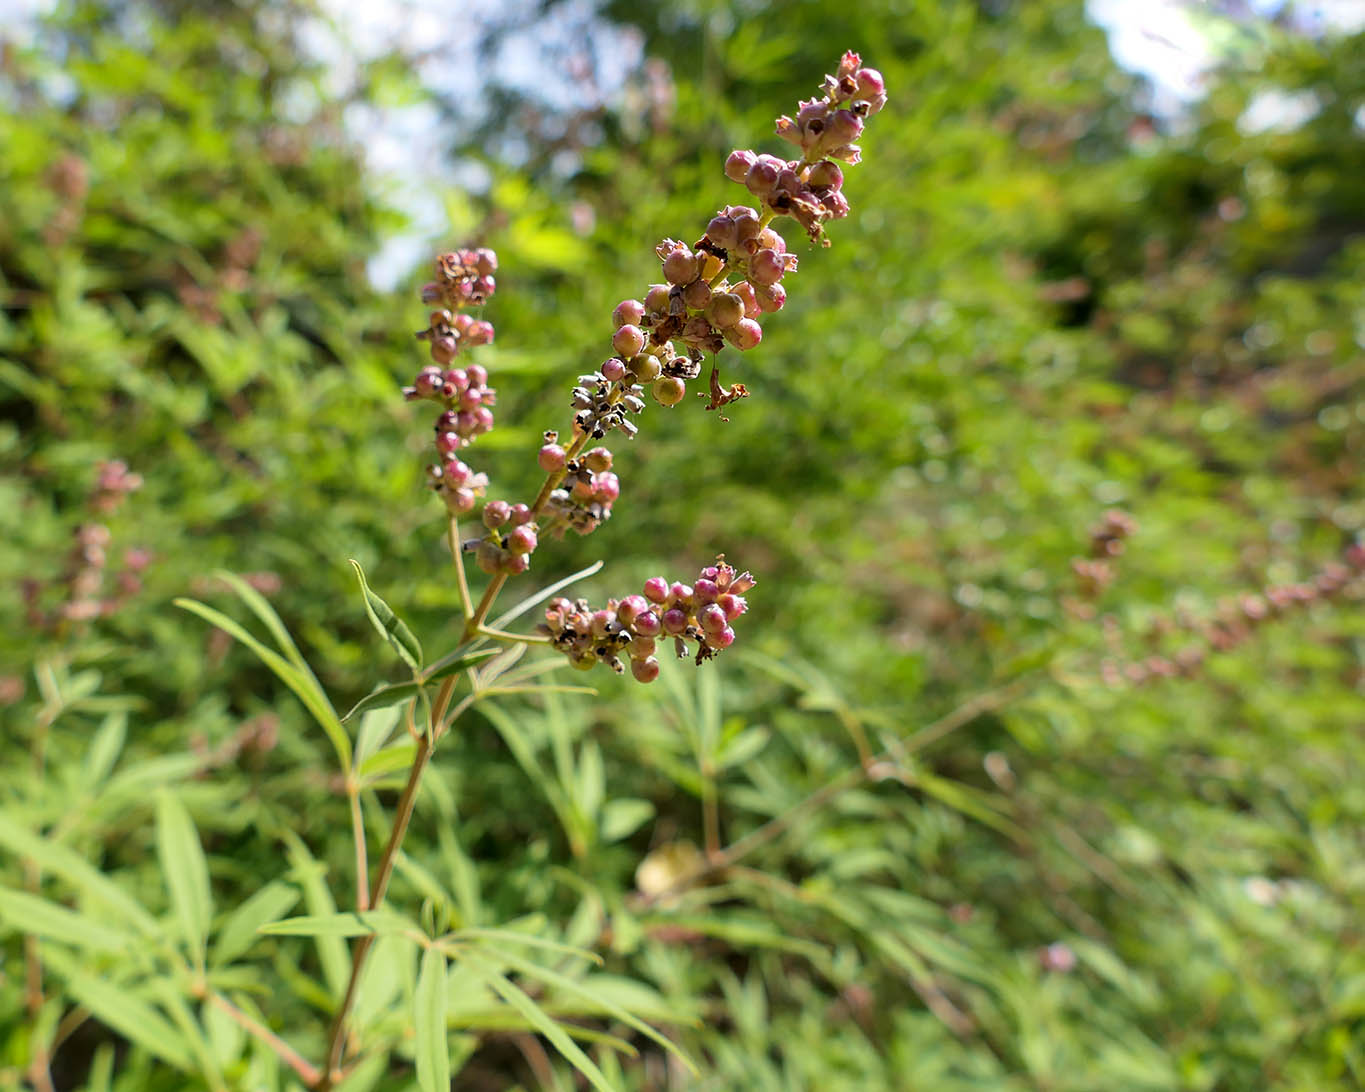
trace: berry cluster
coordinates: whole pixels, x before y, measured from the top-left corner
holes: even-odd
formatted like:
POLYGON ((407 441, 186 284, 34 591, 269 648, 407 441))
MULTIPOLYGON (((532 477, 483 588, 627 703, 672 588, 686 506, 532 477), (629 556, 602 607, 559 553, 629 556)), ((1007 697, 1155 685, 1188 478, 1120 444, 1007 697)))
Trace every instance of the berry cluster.
MULTIPOLYGON (((1320 602, 1365 595, 1365 546, 1356 543, 1345 550, 1341 560, 1325 562, 1309 580, 1290 584, 1279 584, 1224 600, 1209 618, 1200 618, 1180 609, 1169 615, 1160 615, 1149 627, 1145 636, 1148 646, 1159 646, 1180 638, 1184 643, 1171 655, 1157 651, 1139 660, 1106 659, 1101 666, 1101 676, 1108 685, 1139 685, 1156 679, 1193 676, 1202 668, 1211 653, 1229 653, 1248 641, 1257 629, 1274 620, 1284 618, 1320 602)), ((1116 620, 1107 627, 1111 644, 1119 646, 1116 620)))
POLYGON ((587 535, 610 516, 612 506, 620 493, 619 477, 612 471, 613 455, 607 448, 598 446, 573 459, 558 442, 557 433, 547 432, 539 456, 539 465, 550 474, 562 475, 559 485, 549 493, 545 507, 550 532, 560 538, 568 528, 587 535))
MULTIPOLYGON (((742 149, 731 153, 724 166, 728 178, 746 185, 762 207, 726 206, 711 219, 703 236, 691 246, 677 239, 665 239, 657 246, 664 281, 650 286, 643 300, 625 299, 614 311, 613 356, 595 373, 582 377, 572 396, 577 429, 598 439, 614 428, 635 435, 627 414, 642 412, 645 387, 659 404, 673 407, 685 398, 686 383, 700 375, 702 359, 728 345, 746 352, 762 342, 761 314, 779 311, 787 300, 782 278, 797 269, 797 260, 770 221, 779 216, 792 216, 813 240, 824 242, 823 223, 848 215, 849 205, 842 192, 843 170, 835 160, 856 164, 862 155, 854 140, 861 134, 865 118, 880 111, 886 100, 883 78, 850 51, 821 87, 825 96, 801 103, 797 119, 778 118, 777 133, 802 147, 803 157, 791 161, 742 149)), ((742 385, 723 388, 713 367, 708 408, 717 408, 748 394, 742 385)))
POLYGON ((476 562, 481 570, 491 575, 499 573, 514 574, 524 572, 529 566, 529 556, 538 544, 538 535, 533 513, 526 504, 510 504, 502 499, 486 503, 482 515, 483 522, 488 531, 486 536, 474 544, 476 562))
POLYGON ((686 641, 696 641, 695 661, 699 664, 731 645, 736 637, 730 624, 748 609, 743 595, 756 584, 749 572, 739 573, 720 556, 716 564, 703 569, 692 586, 655 577, 645 581, 642 593, 608 601, 605 608, 593 610, 586 600, 571 601, 560 596, 551 601, 540 629, 576 668, 588 670, 601 661, 623 674, 622 656, 629 658, 632 677, 641 682, 653 682, 660 670, 655 654, 658 640, 672 638, 679 659, 690 654, 686 641))
POLYGON ((428 328, 417 333, 417 338, 428 342, 433 364, 424 367, 403 393, 407 401, 434 401, 443 408, 435 423, 435 448, 440 461, 427 467, 428 481, 454 515, 470 512, 488 485, 487 475, 473 470, 459 458, 459 450, 493 428, 495 418, 490 407, 496 404, 496 390, 488 385, 487 370, 475 363, 462 368, 449 367, 462 349, 490 344, 494 338, 494 325, 457 309, 484 304, 495 290, 496 255, 491 249, 461 249, 441 255, 436 261, 436 280, 422 287, 422 302, 443 306, 430 314, 428 328))

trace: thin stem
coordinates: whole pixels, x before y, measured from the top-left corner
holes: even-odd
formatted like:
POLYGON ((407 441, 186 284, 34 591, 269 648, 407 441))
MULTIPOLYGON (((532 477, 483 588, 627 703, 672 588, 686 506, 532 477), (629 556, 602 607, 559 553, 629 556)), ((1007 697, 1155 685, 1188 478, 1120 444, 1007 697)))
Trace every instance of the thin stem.
MULTIPOLYGON (((442 680, 432 715, 432 731, 417 734, 417 748, 405 787, 398 803, 392 828, 369 893, 369 906, 376 909, 382 905, 396 863, 396 859, 413 814, 422 775, 430 759, 436 736, 435 728, 443 717, 456 683, 456 676, 442 680)), ((328 1092, 340 1077, 341 1064, 345 1049, 348 1017, 356 999, 360 978, 375 938, 372 934, 357 938, 352 953, 352 968, 343 999, 334 1019, 330 1034, 325 1072, 315 1074, 310 1084, 321 1092, 328 1092)))
POLYGON ((545 636, 532 634, 518 634, 485 626, 479 626, 478 634, 504 641, 520 642, 530 644, 550 644, 550 638, 545 636))
POLYGON ((369 909, 368 880, 368 866, 366 838, 358 784, 347 784, 350 807, 355 854, 356 909, 359 913, 369 909))
POLYGON ((242 1028, 274 1051, 279 1058, 293 1069, 305 1085, 312 1086, 320 1080, 321 1075, 318 1069, 274 1033, 247 1014, 218 992, 209 992, 208 1000, 225 1013, 242 1028))
POLYGON ((449 520, 448 531, 448 541, 457 574, 457 587, 460 597, 462 612, 467 620, 473 616, 472 599, 468 585, 458 524, 458 517, 452 514, 449 520))

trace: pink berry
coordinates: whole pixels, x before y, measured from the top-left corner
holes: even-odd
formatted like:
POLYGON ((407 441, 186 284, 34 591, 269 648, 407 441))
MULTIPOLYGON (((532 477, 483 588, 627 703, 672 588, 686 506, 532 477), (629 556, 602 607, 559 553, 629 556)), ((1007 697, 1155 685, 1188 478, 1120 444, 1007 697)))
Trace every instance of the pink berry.
POLYGON ((472 364, 466 370, 467 379, 470 386, 484 387, 488 381, 488 374, 486 369, 482 365, 472 364))
POLYGON ((778 311, 786 304, 787 292, 781 283, 764 286, 756 286, 755 291, 755 296, 759 309, 767 314, 778 311))
POLYGON ((608 471, 600 474, 595 474, 592 479, 591 497, 600 503, 610 505, 619 497, 620 491, 619 479, 615 474, 608 471))
POLYGON ((652 577, 645 581, 643 588, 643 595, 653 603, 662 604, 667 600, 669 592, 669 585, 664 577, 652 577))
POLYGON ((641 595, 633 595, 623 598, 617 605, 617 618, 623 625, 630 626, 637 616, 649 609, 648 601, 641 595))
POLYGON ((620 302, 613 312, 613 323, 618 328, 625 325, 638 325, 645 316, 645 305, 638 300, 631 299, 620 302))
POLYGON ((747 611, 747 603, 743 597, 730 593, 722 593, 715 602, 725 611, 727 620, 732 621, 747 611))
POLYGON ((707 644, 715 648, 720 649, 728 648, 735 641, 735 634, 732 628, 726 626, 717 632, 707 634, 707 644))
POLYGON ((720 593, 717 585, 713 579, 702 577, 695 582, 694 589, 695 597, 699 603, 710 603, 715 602, 720 593))
POLYGON ((599 473, 610 469, 614 460, 609 449, 599 446, 588 451, 583 457, 583 463, 592 472, 599 473))
POLYGON ((762 341, 762 330, 756 321, 746 318, 724 332, 727 341, 742 351, 746 351, 757 346, 762 341))
POLYGON ((538 466, 547 473, 553 473, 563 469, 566 462, 566 453, 564 448, 556 443, 548 443, 541 447, 538 454, 538 466))
POLYGON ((727 158, 724 169, 727 177, 734 182, 743 183, 757 157, 752 151, 744 150, 734 150, 727 158))
POLYGON ((651 637, 637 635, 631 639, 627 647, 628 656, 633 659, 645 659, 654 654, 656 650, 656 641, 651 637))
POLYGON ((682 294, 684 302, 688 308, 695 310, 704 308, 710 300, 712 293, 709 285, 705 280, 699 279, 685 286, 682 294))
POLYGON ((489 529, 495 529, 508 521, 510 517, 510 504, 502 500, 496 500, 486 503, 482 516, 483 522, 489 529))
POLYGON ((662 625, 658 615, 654 611, 644 610, 635 615, 631 627, 636 634, 643 637, 656 637, 661 631, 662 625))
POLYGON ((715 328, 725 329, 734 325, 745 315, 745 306, 742 298, 732 292, 724 292, 713 295, 705 314, 715 328))
POLYGON ((614 611, 603 609, 595 612, 592 616, 590 626, 592 634, 598 638, 606 637, 615 625, 616 621, 616 615, 614 611))
POLYGON ((697 279, 700 269, 700 264, 696 256, 687 247, 678 247, 668 254, 663 263, 663 271, 666 279, 671 283, 677 285, 686 285, 697 279))
POLYGON ((442 455, 456 452, 462 445, 462 439, 457 432, 442 432, 437 435, 435 443, 436 448, 442 455))
POLYGON ((746 281, 742 281, 733 287, 732 293, 740 298, 744 307, 744 318, 757 319, 762 312, 758 304, 753 286, 746 281))
POLYGON ((613 357, 604 362, 601 369, 602 375, 610 382, 618 382, 626 375, 626 368, 623 362, 619 359, 613 357))
POLYGON ((631 659, 631 671, 634 678, 641 683, 650 683, 657 679, 660 672, 658 660, 652 656, 645 659, 631 659))
POLYGON ((771 249, 760 249, 749 261, 749 279, 756 287, 776 284, 786 272, 786 267, 781 255, 771 249))
POLYGON ((651 285, 645 299, 645 306, 650 313, 657 314, 666 314, 669 309, 669 300, 670 286, 666 284, 651 285))
POLYGON ((645 335, 639 327, 628 324, 617 329, 612 340, 613 347, 624 357, 634 357, 641 352, 645 344, 645 335))
POLYGON ((675 607, 664 612, 661 619, 661 625, 663 632, 672 635, 681 635, 687 629, 688 619, 686 612, 675 607))
POLYGON ((781 168, 773 156, 761 156, 749 170, 745 179, 745 183, 748 189, 757 196, 766 197, 776 185, 781 168))
POLYGON ((694 589, 690 586, 679 582, 675 582, 670 586, 669 599, 673 604, 681 606, 689 605, 693 598, 694 589))
POLYGON ((843 171, 835 162, 828 160, 824 160, 811 167, 807 180, 808 185, 815 189, 825 189, 837 191, 841 188, 843 181, 843 171))
POLYGON ((727 628, 728 623, 724 610, 715 603, 710 603, 699 612, 698 619, 701 628, 710 635, 716 634, 727 628))
POLYGON ((507 545, 509 550, 518 555, 528 554, 534 551, 538 544, 538 537, 533 526, 526 524, 514 527, 507 537, 507 545))
POLYGON ((495 337, 495 329, 491 322, 481 320, 473 323, 469 328, 467 336, 469 344, 475 346, 491 344, 495 337))

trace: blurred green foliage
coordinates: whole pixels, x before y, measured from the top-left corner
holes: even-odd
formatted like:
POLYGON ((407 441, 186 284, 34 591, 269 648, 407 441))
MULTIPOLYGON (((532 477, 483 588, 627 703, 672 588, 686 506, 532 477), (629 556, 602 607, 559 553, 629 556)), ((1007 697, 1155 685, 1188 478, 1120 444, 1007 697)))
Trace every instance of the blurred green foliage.
MULTIPOLYGON (((504 497, 529 493, 540 432, 565 426, 571 378, 605 357, 612 305, 657 278, 656 241, 700 235, 713 208, 746 198, 719 171, 731 147, 778 150, 770 128, 851 47, 884 72, 892 101, 870 124, 830 250, 808 248, 759 350, 722 364, 753 396, 717 414, 650 407, 639 440, 616 446, 624 497, 600 532, 538 551, 535 574, 547 581, 603 557, 587 592, 618 595, 654 572, 685 573, 719 551, 760 577, 735 650, 698 673, 683 663, 648 690, 599 677, 600 698, 508 703, 468 716, 437 754, 394 887, 395 905, 456 928, 499 927, 600 953, 606 965, 499 944, 505 973, 576 1033, 617 1088, 1310 1089, 1364 1086, 1365 957, 1358 924, 1365 909, 1365 631, 1358 584, 1250 625, 1239 597, 1314 580, 1365 530, 1365 62, 1365 37, 1309 39, 1269 26, 1182 126, 1153 125, 1078 2, 689 3, 607 5, 605 16, 638 27, 653 63, 617 105, 535 139, 515 163, 494 157, 510 110, 463 134, 454 155, 489 169, 487 192, 447 194, 454 233, 499 250, 498 341, 483 357, 499 389, 498 428, 469 452, 504 497), (1113 506, 1139 524, 1097 600, 1082 596, 1071 564, 1113 506), (1301 126, 1250 131, 1247 104, 1275 90, 1314 95, 1318 110, 1301 126), (695 1080, 602 999, 659 1026, 700 1064, 695 1080), (708 836, 713 815, 727 868, 687 883, 708 836), (1191 644, 1207 654, 1184 678, 1159 676, 1191 644), (628 1040, 641 1056, 617 1058, 601 1035, 628 1040)), ((169 602, 192 593, 249 622, 211 571, 253 573, 340 709, 400 673, 365 621, 347 557, 437 653, 459 631, 441 515, 420 484, 427 418, 395 395, 418 365, 416 297, 370 288, 364 264, 404 218, 383 203, 343 122, 349 104, 414 99, 416 79, 392 57, 372 62, 341 94, 302 44, 307 7, 71 7, 29 48, 7 45, 0 94, 0 573, 4 688, 0 882, 93 915, 130 897, 188 951, 212 932, 221 988, 316 1058, 348 958, 342 938, 254 937, 244 901, 264 920, 350 905, 350 821, 327 741, 269 672, 169 602), (97 489, 98 463, 119 458, 143 480, 119 505, 97 489), (109 528, 102 570, 73 541, 92 522, 109 528), (213 912, 206 927, 193 857, 198 832, 213 912)), ((291 1088, 275 1057, 186 993, 154 943, 136 966, 85 936, 42 941, 42 997, 26 986, 25 902, 1 904, 0 1088, 17 1087, 48 1042, 56 1089, 291 1088), (142 1036, 108 993, 147 1005, 142 1036)), ((446 1020, 460 1089, 572 1088, 570 1069, 478 961, 452 965, 446 1020)), ((347 1089, 413 1088, 412 1025, 389 1002, 421 990, 416 952, 386 937, 385 976, 361 1007, 362 1043, 374 1049, 347 1089)), ((402 770, 381 776, 364 799, 376 853, 402 770)))

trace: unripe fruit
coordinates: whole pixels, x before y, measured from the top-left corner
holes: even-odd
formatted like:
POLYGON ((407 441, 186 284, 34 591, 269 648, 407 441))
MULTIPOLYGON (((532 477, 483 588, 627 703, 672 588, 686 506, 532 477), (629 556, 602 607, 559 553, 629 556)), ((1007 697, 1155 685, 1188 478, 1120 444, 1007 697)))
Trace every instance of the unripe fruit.
POLYGON ((630 595, 619 601, 616 608, 618 620, 624 625, 630 627, 639 615, 648 611, 649 607, 648 601, 642 595, 630 595))
POLYGON ((665 376, 657 380, 651 388, 651 392, 656 401, 663 406, 674 406, 678 404, 686 397, 686 385, 682 379, 672 376, 665 376))
POLYGON ((745 183, 748 189, 757 196, 764 197, 771 193, 777 182, 780 168, 772 161, 773 157, 760 157, 749 170, 745 179, 745 183))
POLYGON ((848 110, 842 109, 835 112, 830 120, 824 134, 824 146, 831 148, 837 148, 850 143, 857 139, 864 127, 862 120, 848 110))
POLYGON ((657 646, 653 637, 641 636, 634 636, 627 646, 627 652, 630 658, 638 660, 645 659, 653 655, 657 646))
POLYGON ((588 451, 583 458, 584 465, 591 471, 598 473, 611 469, 613 459, 612 454, 609 449, 599 446, 588 451))
POLYGON ((841 188, 843 181, 843 171, 835 162, 828 160, 823 160, 813 166, 810 170, 807 181, 808 185, 816 189, 827 189, 836 191, 841 188))
POLYGON ((610 382, 618 382, 625 376, 626 372, 625 364, 619 358, 609 358, 603 365, 601 369, 602 375, 610 382))
POLYGON ((664 612, 661 619, 661 624, 663 632, 674 636, 684 634, 688 624, 687 615, 683 610, 675 607, 664 612))
POLYGON ((655 637, 662 631, 662 625, 658 615, 653 610, 643 610, 634 617, 631 627, 636 634, 643 637, 655 637))
POLYGON ((444 455, 450 454, 458 450, 462 444, 462 438, 455 432, 443 432, 437 434, 435 444, 437 451, 444 455))
POLYGON ((482 515, 483 524, 490 529, 495 529, 507 522, 510 517, 511 506, 508 502, 501 500, 495 500, 486 504, 482 515))
POLYGON ((651 285, 645 299, 645 306, 650 313, 659 314, 668 314, 670 285, 664 284, 651 285))
POLYGON ((687 285, 683 290, 683 300, 687 307, 694 310, 704 308, 711 298, 712 293, 709 285, 705 280, 699 279, 687 285))
POLYGON ((732 290, 733 294, 739 296, 744 305, 744 317, 750 319, 757 319, 762 312, 758 304, 753 286, 746 281, 743 281, 734 286, 732 290))
POLYGON ((635 357, 631 364, 631 368, 637 380, 641 383, 651 382, 659 376, 662 370, 662 365, 658 357, 652 354, 635 357))
POLYGON ((433 339, 429 350, 431 358, 438 364, 447 364, 454 359, 458 350, 458 345, 454 337, 448 335, 433 339))
POLYGON ((646 599, 656 604, 662 604, 667 600, 669 592, 669 585, 664 577, 653 577, 646 580, 643 586, 643 593, 646 599))
POLYGON ((786 290, 781 284, 774 284, 769 286, 759 286, 755 288, 755 297, 760 310, 766 313, 778 312, 785 304, 787 295, 786 290))
POLYGON ((732 292, 724 292, 713 295, 705 314, 714 327, 724 329, 732 326, 745 316, 745 304, 740 296, 732 292))
POLYGON ((698 615, 698 620, 701 627, 708 635, 713 635, 728 627, 724 610, 717 605, 713 603, 703 608, 698 615))
POLYGON ((474 364, 470 364, 465 371, 469 385, 481 387, 486 386, 488 381, 488 374, 486 369, 482 365, 474 364))
POLYGON ((530 522, 532 518, 532 512, 528 505, 522 503, 518 503, 511 506, 510 513, 510 522, 514 525, 518 526, 526 524, 530 522))
POLYGON ((734 247, 738 241, 734 221, 728 216, 723 214, 715 217, 709 222, 706 232, 708 239, 721 249, 728 250, 734 247))

